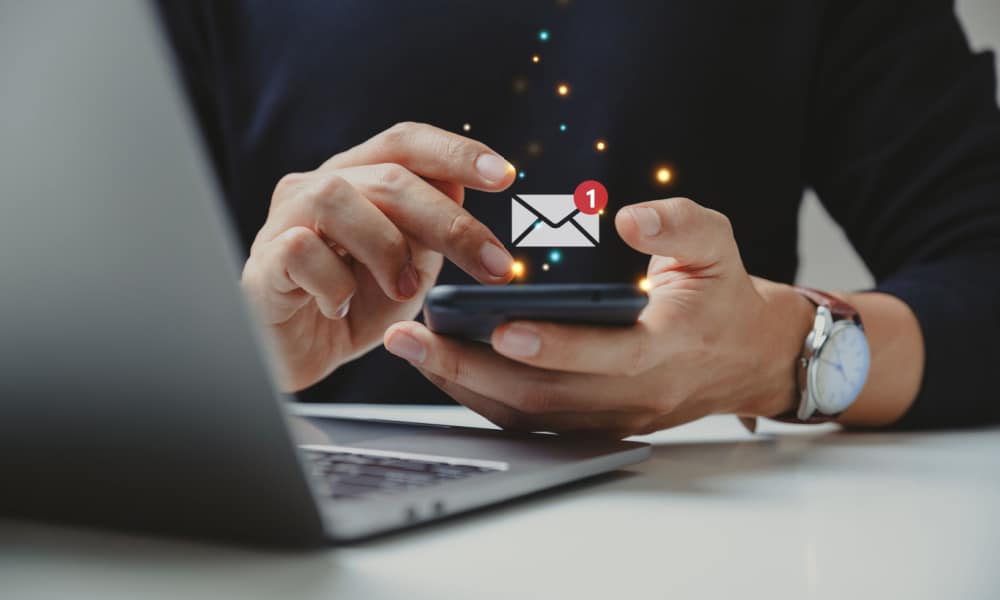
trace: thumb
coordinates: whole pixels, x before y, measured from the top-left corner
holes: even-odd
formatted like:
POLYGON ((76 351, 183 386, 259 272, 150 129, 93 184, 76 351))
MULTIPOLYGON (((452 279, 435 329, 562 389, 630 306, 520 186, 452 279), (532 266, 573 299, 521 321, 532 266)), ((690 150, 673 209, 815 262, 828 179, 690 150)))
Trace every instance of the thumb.
POLYGON ((626 206, 617 213, 615 220, 616 228, 623 240, 634 249, 649 255, 671 257, 684 266, 702 268, 717 265, 725 269, 739 263, 737 247, 729 219, 721 213, 701 206, 687 198, 670 198, 626 206))

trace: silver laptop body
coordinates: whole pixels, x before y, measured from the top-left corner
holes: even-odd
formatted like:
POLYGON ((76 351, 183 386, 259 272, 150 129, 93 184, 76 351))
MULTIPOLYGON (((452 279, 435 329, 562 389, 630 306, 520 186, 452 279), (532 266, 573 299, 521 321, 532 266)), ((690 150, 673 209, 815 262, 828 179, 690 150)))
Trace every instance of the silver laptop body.
POLYGON ((649 446, 626 442, 572 441, 548 435, 511 435, 499 431, 289 416, 288 403, 277 388, 237 283, 241 258, 152 7, 139 2, 18 0, 0 3, 0 377, 0 511, 5 514, 165 532, 298 545, 359 538, 435 519, 618 468, 647 457, 649 446))

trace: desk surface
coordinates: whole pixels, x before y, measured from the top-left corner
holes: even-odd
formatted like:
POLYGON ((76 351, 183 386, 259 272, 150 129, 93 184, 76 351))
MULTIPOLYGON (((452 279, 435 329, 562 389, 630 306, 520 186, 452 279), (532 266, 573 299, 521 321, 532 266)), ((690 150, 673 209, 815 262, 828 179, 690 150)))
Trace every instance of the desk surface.
MULTIPOLYGON (((763 435, 749 436, 733 418, 715 417, 643 438, 656 446, 650 460, 625 471, 453 520, 353 546, 306 552, 275 552, 0 520, 0 596, 7 598, 319 598, 611 598, 615 597, 802 598, 999 598, 1000 589, 1000 429, 935 434, 844 434, 829 426, 815 428, 767 423, 763 435)), ((314 409, 342 414, 477 425, 485 423, 464 409, 452 407, 345 407, 314 409)))

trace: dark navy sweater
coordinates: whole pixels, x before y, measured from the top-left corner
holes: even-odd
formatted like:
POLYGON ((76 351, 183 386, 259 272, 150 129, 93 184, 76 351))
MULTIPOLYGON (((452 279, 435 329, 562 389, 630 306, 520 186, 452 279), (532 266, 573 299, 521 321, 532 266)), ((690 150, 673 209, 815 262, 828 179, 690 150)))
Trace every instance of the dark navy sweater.
MULTIPOLYGON (((971 53, 949 2, 941 0, 803 0, 615 2, 562 1, 504 2, 349 0, 223 2, 163 0, 162 13, 231 210, 247 248, 264 219, 274 185, 284 173, 307 170, 400 120, 422 121, 480 138, 525 171, 511 191, 525 193, 570 193, 579 181, 596 178, 609 188, 610 207, 681 194, 729 215, 749 273, 791 283, 797 271, 797 214, 805 187, 813 188, 873 273, 879 290, 902 298, 917 315, 926 344, 926 368, 919 398, 899 426, 956 426, 1000 421, 996 368, 1000 365, 1000 129, 991 56, 971 53), (671 168, 675 178, 663 186, 652 175, 661 164, 671 168), (559 82, 571 85, 567 98, 554 93, 559 82), (598 138, 608 143, 605 152, 594 151, 598 138)), ((438 402, 445 397, 409 365, 378 348, 300 395, 305 400, 369 402, 438 402)), ((648 259, 623 245, 605 218, 599 249, 564 249, 558 268, 539 271, 546 249, 514 252, 536 267, 532 281, 636 281, 648 259)), ((510 240, 509 196, 470 192, 466 206, 506 241, 510 240)), ((465 276, 447 264, 439 282, 465 281, 465 276)))

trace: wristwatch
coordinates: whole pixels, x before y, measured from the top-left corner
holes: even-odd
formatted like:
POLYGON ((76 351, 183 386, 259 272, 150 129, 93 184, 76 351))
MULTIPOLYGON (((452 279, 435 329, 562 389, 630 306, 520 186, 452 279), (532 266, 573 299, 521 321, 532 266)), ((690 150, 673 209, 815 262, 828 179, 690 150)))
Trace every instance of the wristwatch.
POLYGON ((809 288, 795 287, 796 290, 817 306, 813 326, 806 338, 796 369, 799 398, 799 408, 777 416, 776 420, 799 423, 814 423, 831 421, 852 405, 864 386, 870 366, 870 351, 859 314, 852 306, 829 294, 809 288))

